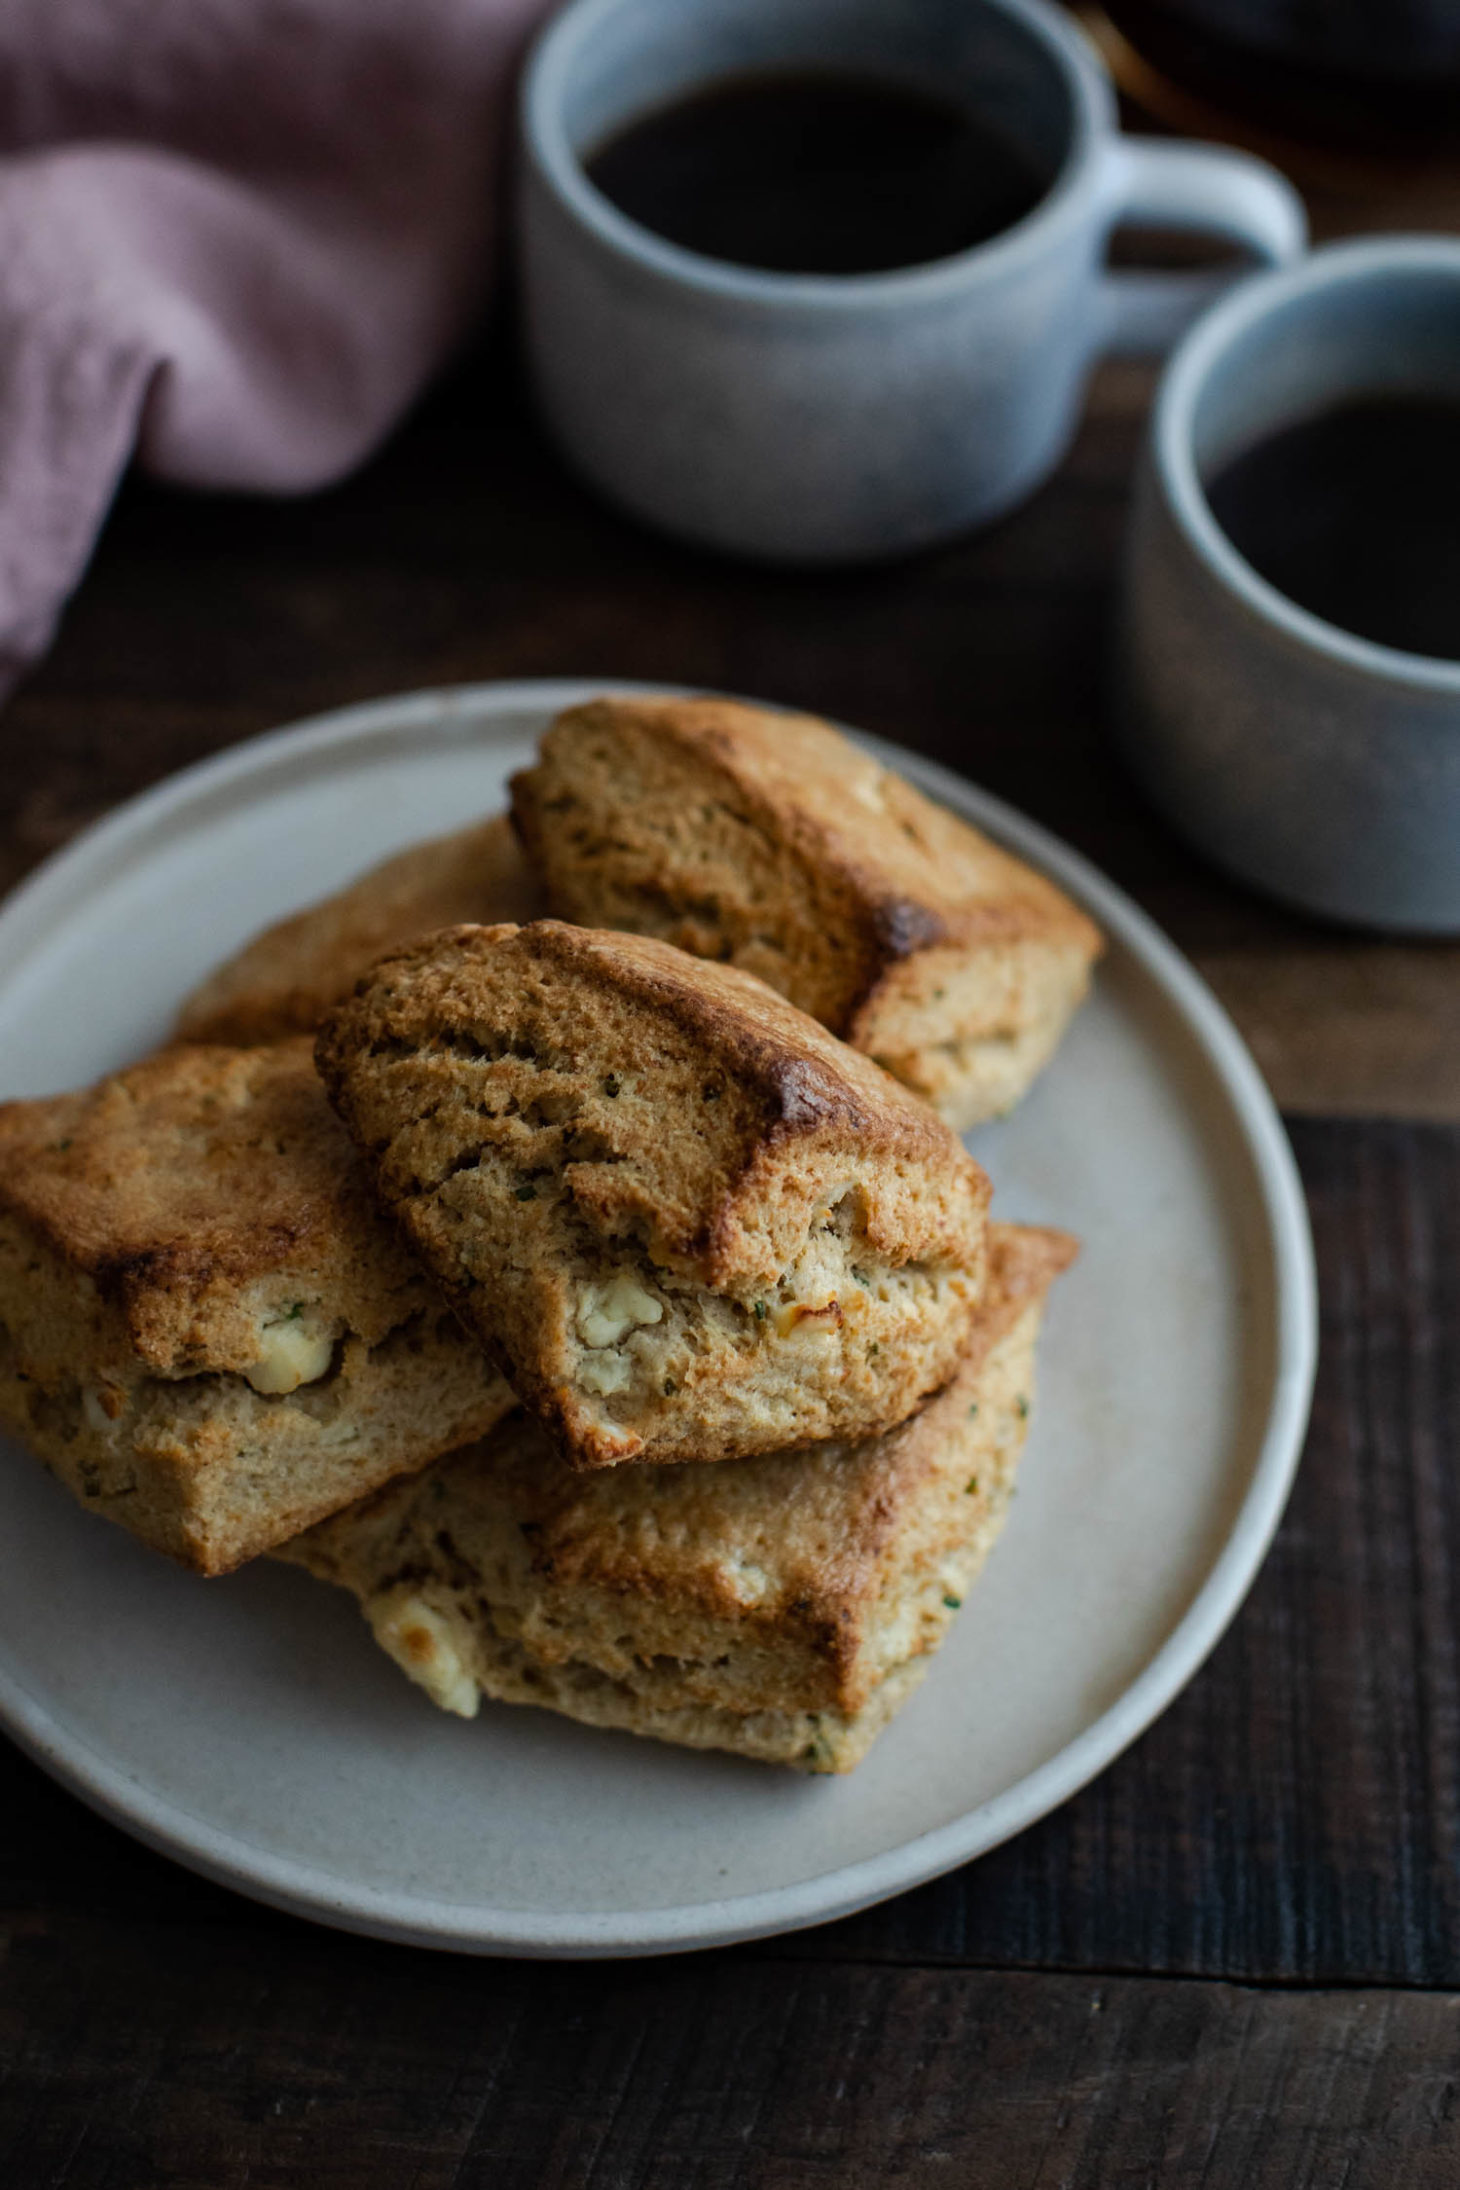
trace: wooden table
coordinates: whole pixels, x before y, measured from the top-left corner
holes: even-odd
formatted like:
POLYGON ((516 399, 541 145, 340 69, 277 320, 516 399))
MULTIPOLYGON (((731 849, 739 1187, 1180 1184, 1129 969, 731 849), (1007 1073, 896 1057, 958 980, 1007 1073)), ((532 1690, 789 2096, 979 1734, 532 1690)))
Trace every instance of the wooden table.
POLYGON ((455 679, 574 674, 688 680, 824 709, 936 755, 1033 813, 1105 865, 1198 960, 1248 1032, 1287 1112, 1314 1215, 1324 1304, 1323 1359, 1311 1438, 1290 1514, 1249 1603, 1203 1673, 1147 1737, 1065 1809, 976 1865, 865 1915, 786 1940, 676 1961, 570 1966, 477 1962, 375 1945, 272 1914, 195 1879, 97 1820, 10 1749, 0 1763, 0 2185, 36 2190, 423 2190, 524 2184, 561 2190, 1082 2189, 1113 2184, 1428 2190, 1460 2180, 1460 948, 1384 945, 1305 924, 1230 886, 1185 851, 1140 803, 1111 757, 1101 711, 1102 664, 1127 485, 1151 378, 1133 366, 1103 370, 1079 444, 1055 483, 998 531, 911 564, 854 576, 781 578, 685 551, 619 522, 564 476, 531 423, 499 347, 462 365, 367 471, 339 491, 294 505, 183 498, 128 486, 50 660, 0 716, 0 882, 9 883, 109 807, 173 769, 272 724, 358 697, 455 679))

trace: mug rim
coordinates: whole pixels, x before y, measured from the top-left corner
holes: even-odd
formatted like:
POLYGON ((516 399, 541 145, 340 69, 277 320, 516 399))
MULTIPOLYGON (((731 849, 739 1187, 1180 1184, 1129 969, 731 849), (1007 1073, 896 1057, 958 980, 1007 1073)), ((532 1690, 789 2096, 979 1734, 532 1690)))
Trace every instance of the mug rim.
POLYGON ((1070 138, 1059 167, 1045 195, 1029 212, 999 234, 953 255, 913 266, 860 274, 792 274, 722 261, 671 242, 620 211, 591 181, 568 141, 562 118, 566 77, 583 37, 626 0, 573 0, 541 30, 529 54, 519 101, 522 145, 563 207, 607 247, 681 286, 748 305, 822 307, 933 300, 987 266, 1001 270, 1040 249, 1051 233, 1072 226, 1084 211, 1083 194, 1102 143, 1115 134, 1115 101, 1107 73, 1093 45, 1076 23, 1041 0, 977 0, 977 4, 1014 19, 1051 57, 1072 97, 1070 138))
POLYGON ((1305 655, 1315 655, 1383 682, 1460 697, 1460 661, 1394 648, 1351 632, 1298 605, 1257 571, 1218 524, 1197 469, 1194 430, 1198 403, 1234 346, 1252 327, 1291 302, 1380 275, 1408 271, 1438 272, 1453 279, 1460 299, 1460 237, 1396 234, 1332 242, 1291 265, 1254 275, 1206 313, 1178 344, 1163 374, 1152 411, 1151 442, 1155 470, 1169 508, 1187 545, 1228 591, 1305 655))

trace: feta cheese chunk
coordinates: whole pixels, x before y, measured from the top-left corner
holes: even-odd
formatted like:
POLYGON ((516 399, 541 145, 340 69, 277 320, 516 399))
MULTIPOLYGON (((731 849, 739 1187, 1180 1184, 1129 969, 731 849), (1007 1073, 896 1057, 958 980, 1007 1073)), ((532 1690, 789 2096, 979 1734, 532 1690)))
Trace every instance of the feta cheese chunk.
POLYGON ((477 1716, 481 1693, 453 1632, 452 1623, 424 1600, 411 1592, 394 1592, 365 1610, 377 1642, 438 1707, 467 1719, 477 1716))
POLYGON ((583 1288, 576 1316, 577 1335, 585 1346, 596 1349, 616 1346, 632 1329, 661 1323, 664 1313, 663 1304, 629 1272, 621 1272, 604 1284, 589 1284, 583 1288))
POLYGON ((298 1315, 263 1326, 259 1358, 245 1373, 246 1380, 261 1396, 285 1395, 324 1376, 331 1365, 335 1343, 329 1330, 298 1315))
POLYGON ((611 1396, 628 1388, 632 1380, 631 1365, 623 1355, 607 1350, 586 1354, 579 1367, 578 1380, 583 1388, 601 1397, 611 1396))

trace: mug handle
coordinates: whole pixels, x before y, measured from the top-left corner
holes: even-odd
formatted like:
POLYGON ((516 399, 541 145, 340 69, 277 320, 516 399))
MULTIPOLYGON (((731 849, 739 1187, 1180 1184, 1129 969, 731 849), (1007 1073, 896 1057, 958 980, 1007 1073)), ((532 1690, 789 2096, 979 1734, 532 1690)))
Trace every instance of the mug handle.
MULTIPOLYGON (((1306 211, 1294 187, 1275 169, 1260 159, 1229 149, 1187 142, 1118 137, 1110 145, 1106 185, 1109 227, 1127 221, 1217 236, 1245 245, 1264 266, 1282 265, 1302 255, 1308 235, 1306 211)), ((1171 347, 1195 318, 1248 269, 1226 268, 1198 274, 1114 271, 1104 277, 1104 319, 1101 349, 1128 355, 1158 355, 1171 347)))

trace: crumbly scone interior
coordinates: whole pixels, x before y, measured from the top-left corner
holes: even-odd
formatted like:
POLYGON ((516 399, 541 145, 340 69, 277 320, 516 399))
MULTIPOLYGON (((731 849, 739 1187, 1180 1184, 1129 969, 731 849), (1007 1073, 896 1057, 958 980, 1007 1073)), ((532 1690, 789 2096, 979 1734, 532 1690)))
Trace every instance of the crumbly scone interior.
POLYGON ((503 1366, 529 1404, 535 1402, 592 1464, 614 1464, 664 1436, 664 1400, 671 1397, 702 1461, 772 1450, 876 1413, 890 1374, 913 1382, 904 1413, 951 1370, 978 1290, 978 1273, 929 1260, 897 1261, 868 1236, 865 1188, 813 1151, 801 1161, 825 1174, 795 1251, 778 1273, 716 1290, 668 1259, 649 1216, 604 1207, 594 1188, 634 1140, 663 1130, 654 1105, 709 1114, 732 1092, 694 1070, 666 1091, 664 1073, 607 1072, 589 1089, 565 1061, 525 1036, 465 1057, 459 1038, 441 1040, 451 1064, 449 1096, 437 1082, 423 1125, 405 1124, 384 1158, 417 1238, 473 1327, 502 1348, 503 1366), (742 1394, 733 1419, 695 1425, 700 1392, 722 1399, 728 1383, 742 1394))
POLYGON ((930 954, 930 963, 892 974, 857 1021, 854 1038, 878 1063, 924 1098, 953 1129, 963 1132, 1012 1108, 1054 1054, 1070 1020, 1090 987, 1092 956, 1086 949, 1064 940, 1037 938, 987 949, 973 969, 967 962, 939 963, 940 954, 930 954))
MULTIPOLYGON (((772 1450, 812 1434, 863 1395, 870 1404, 881 1380, 876 1367, 884 1352, 904 1359, 926 1347, 929 1319, 970 1288, 964 1274, 917 1263, 897 1266, 872 1246, 860 1225, 858 1192, 852 1187, 816 1214, 802 1250, 773 1283, 737 1293, 714 1292, 653 1260, 642 1237, 600 1238, 564 1211, 574 1237, 563 1331, 566 1373, 579 1394, 576 1411, 607 1441, 642 1434, 659 1415, 661 1398, 682 1395, 691 1417, 701 1381, 723 1388, 729 1363, 745 1379, 746 1403, 739 1452, 772 1450)), ((705 1460, 722 1457, 723 1437, 701 1451, 705 1460)))
POLYGON ((441 1708, 470 1718, 483 1698, 542 1704, 585 1722, 822 1771, 849 1770, 921 1677, 1002 1527, 1031 1413, 1034 1347, 1043 1300, 1031 1301, 977 1369, 934 1400, 936 1438, 906 1479, 894 1465, 898 1432, 865 1448, 770 1455, 713 1471, 624 1469, 568 1487, 572 1518, 532 1499, 532 1465, 551 1482, 553 1462, 526 1425, 507 1423, 481 1451, 462 1455, 332 1521, 280 1554, 355 1592, 377 1641, 441 1708), (789 1529, 805 1558, 819 1541, 825 1603, 808 1600, 804 1565, 786 1555, 789 1529), (838 1600, 838 1549, 846 1549, 853 1596, 838 1600), (854 1638, 851 1648, 828 1642, 827 1619, 854 1638))
POLYGON ((686 1699, 678 1662, 670 1658, 635 1664, 628 1676, 610 1675, 582 1657, 547 1662, 492 1625, 467 1621, 457 1601, 438 1606, 429 1585, 372 1601, 364 1607, 375 1641, 438 1706, 461 1717, 475 1717, 481 1700, 546 1708, 591 1727, 626 1732, 695 1750, 724 1752, 813 1774, 846 1773, 856 1765, 924 1677, 932 1660, 925 1656, 909 1659, 893 1670, 859 1711, 851 1715, 833 1710, 744 1710, 686 1699))
POLYGON ((400 1469, 421 1466, 472 1424, 486 1430, 512 1403, 506 1387, 422 1282, 401 1293, 398 1320, 355 1330, 301 1276, 284 1273, 240 1289, 236 1307, 255 1333, 252 1358, 239 1368, 218 1367, 203 1348, 166 1369, 141 1360, 123 1311, 12 1216, 0 1215, 0 1419, 28 1441, 78 1496, 206 1571, 217 1571, 281 1540, 326 1513, 400 1469))
POLYGON ((424 1281, 400 1289, 397 1320, 373 1319, 367 1334, 353 1328, 308 1275, 284 1270, 239 1286, 229 1304, 232 1347, 222 1351, 205 1338, 177 1349, 168 1365, 143 1360, 122 1309, 102 1295, 92 1276, 65 1263, 21 1221, 0 1211, 0 1346, 23 1359, 25 1376, 47 1386, 75 1385, 82 1414, 100 1432, 116 1428, 140 1392, 172 1390, 207 1376, 223 1389, 235 1384, 257 1398, 281 1397, 333 1382, 347 1344, 363 1344, 371 1351, 419 1318, 431 1304, 424 1281), (90 1367, 90 1381, 83 1386, 78 1365, 90 1367))

